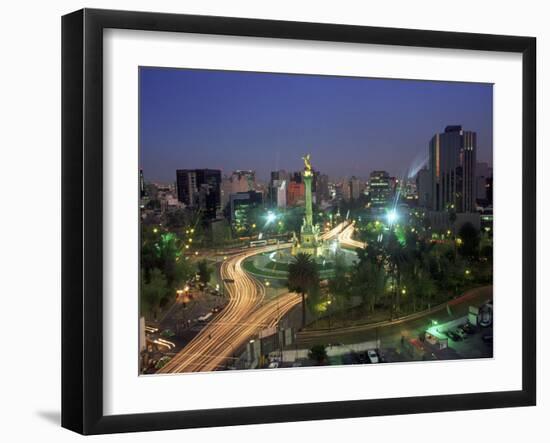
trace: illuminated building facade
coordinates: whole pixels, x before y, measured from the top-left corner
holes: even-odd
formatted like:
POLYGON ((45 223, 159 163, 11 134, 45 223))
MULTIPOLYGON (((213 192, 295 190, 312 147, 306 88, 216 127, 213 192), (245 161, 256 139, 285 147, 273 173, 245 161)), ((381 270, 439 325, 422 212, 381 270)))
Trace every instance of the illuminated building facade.
POLYGON ((462 126, 447 126, 444 133, 435 134, 429 143, 429 158, 431 181, 431 208, 436 211, 441 211, 452 207, 457 212, 472 212, 476 209, 476 164, 477 136, 475 132, 462 130, 462 126))

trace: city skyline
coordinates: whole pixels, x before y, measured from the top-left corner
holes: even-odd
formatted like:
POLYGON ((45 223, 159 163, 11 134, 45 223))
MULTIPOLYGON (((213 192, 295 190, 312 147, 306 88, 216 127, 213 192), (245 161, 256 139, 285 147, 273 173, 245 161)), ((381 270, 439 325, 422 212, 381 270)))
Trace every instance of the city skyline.
POLYGON ((308 152, 316 159, 316 169, 334 179, 354 176, 365 178, 374 170, 387 170, 392 176, 403 177, 412 169, 418 169, 426 161, 430 139, 450 124, 457 124, 478 134, 477 160, 492 165, 492 84, 482 84, 339 77, 154 68, 140 68, 140 165, 148 181, 174 183, 176 169, 208 168, 221 170, 223 175, 231 174, 233 170, 252 169, 260 181, 268 181, 270 171, 283 169, 289 172, 298 170, 301 153, 308 152))

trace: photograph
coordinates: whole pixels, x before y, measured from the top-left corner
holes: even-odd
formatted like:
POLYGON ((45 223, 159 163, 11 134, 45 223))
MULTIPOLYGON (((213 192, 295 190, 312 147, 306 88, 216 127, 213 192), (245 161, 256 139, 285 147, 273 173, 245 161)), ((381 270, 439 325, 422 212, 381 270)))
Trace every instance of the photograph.
POLYGON ((137 348, 140 375, 257 370, 294 370, 308 367, 402 363, 428 365, 441 360, 492 359, 493 351, 493 83, 196 69, 139 66, 139 170, 135 173, 140 230, 139 336, 127 346, 137 348))

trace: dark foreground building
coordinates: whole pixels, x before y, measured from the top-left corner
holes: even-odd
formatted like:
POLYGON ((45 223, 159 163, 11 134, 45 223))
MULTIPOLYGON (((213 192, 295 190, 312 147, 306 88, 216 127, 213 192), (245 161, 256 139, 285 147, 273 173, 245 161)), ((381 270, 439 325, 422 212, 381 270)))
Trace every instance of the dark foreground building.
POLYGON ((444 133, 435 134, 429 144, 429 159, 431 182, 431 210, 440 211, 452 207, 458 212, 473 212, 476 208, 476 164, 477 136, 476 132, 463 130, 462 126, 447 126, 444 133))
POLYGON ((202 211, 204 217, 208 219, 214 219, 221 208, 221 171, 212 169, 195 169, 191 170, 185 169, 176 171, 177 196, 179 201, 183 203, 188 207, 199 209, 202 211))

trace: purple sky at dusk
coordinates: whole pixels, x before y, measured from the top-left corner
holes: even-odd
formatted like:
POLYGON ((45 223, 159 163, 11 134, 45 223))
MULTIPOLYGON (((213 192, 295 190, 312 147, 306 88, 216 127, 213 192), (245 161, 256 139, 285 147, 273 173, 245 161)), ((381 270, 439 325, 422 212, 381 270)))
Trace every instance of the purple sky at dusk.
POLYGON ((260 179, 267 179, 270 171, 280 169, 294 172, 303 168, 302 155, 311 152, 313 168, 334 178, 353 175, 366 178, 372 170, 382 169, 400 177, 427 157, 428 143, 435 132, 443 132, 445 126, 460 124, 466 130, 476 131, 478 135, 478 160, 492 164, 492 108, 493 98, 492 85, 486 84, 360 78, 155 68, 140 68, 140 165, 147 181, 174 182, 176 169, 210 168, 221 169, 225 175, 236 169, 254 169, 260 179))

